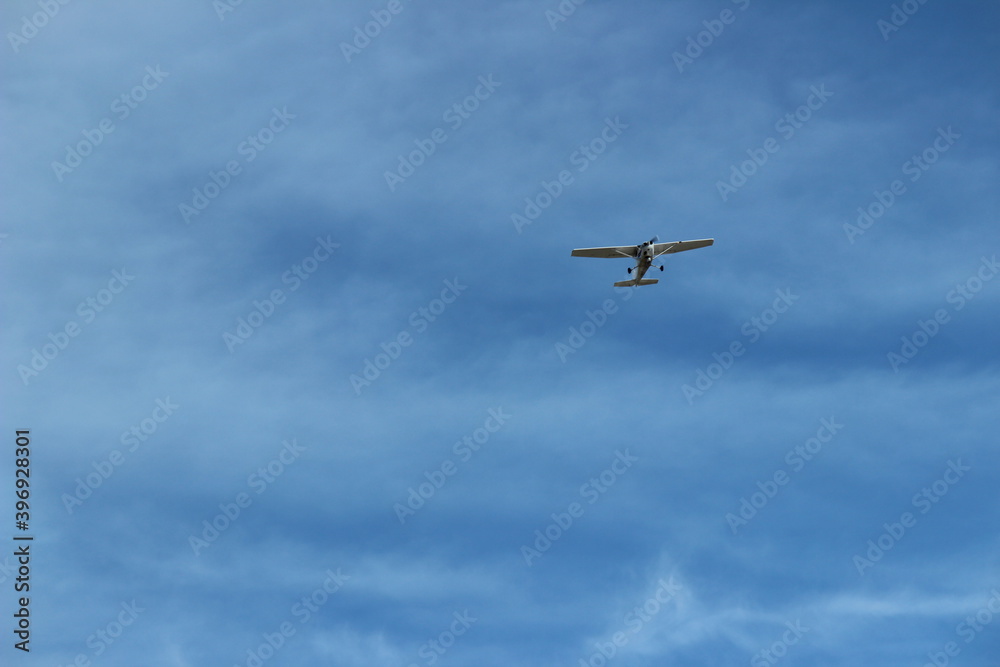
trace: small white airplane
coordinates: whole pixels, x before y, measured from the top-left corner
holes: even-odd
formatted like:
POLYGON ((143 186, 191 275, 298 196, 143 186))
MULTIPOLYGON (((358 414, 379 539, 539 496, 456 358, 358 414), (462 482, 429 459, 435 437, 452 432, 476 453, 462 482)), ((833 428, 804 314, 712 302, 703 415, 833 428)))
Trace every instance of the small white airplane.
MULTIPOLYGON (((628 257, 636 259, 636 267, 628 267, 629 274, 636 273, 636 277, 632 279, 614 283, 614 286, 638 286, 649 285, 657 283, 658 279, 643 279, 644 275, 653 264, 653 260, 661 255, 695 249, 713 245, 715 239, 706 239, 661 243, 656 235, 651 240, 639 245, 574 249, 570 256, 581 257, 610 258, 628 257)), ((662 263, 658 269, 663 270, 662 263)))

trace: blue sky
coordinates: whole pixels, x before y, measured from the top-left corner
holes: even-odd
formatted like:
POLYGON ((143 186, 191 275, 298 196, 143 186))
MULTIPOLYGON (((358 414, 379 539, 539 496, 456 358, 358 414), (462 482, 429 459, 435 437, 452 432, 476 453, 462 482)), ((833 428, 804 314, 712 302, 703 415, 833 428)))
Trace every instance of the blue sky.
MULTIPOLYGON (((155 2, 129 7, 31 1, 6 3, 3 103, 4 432, 31 429, 31 654, 13 648, 14 559, 0 561, 6 618, 3 664, 226 665, 928 665, 995 666, 1000 647, 997 475, 998 158, 996 5, 978 2, 479 2, 155 2), (639 243, 657 234, 663 241, 715 237, 714 247, 668 256, 658 286, 618 290, 627 262, 570 258, 571 248, 639 243)), ((3 469, 13 527, 13 455, 3 469)))

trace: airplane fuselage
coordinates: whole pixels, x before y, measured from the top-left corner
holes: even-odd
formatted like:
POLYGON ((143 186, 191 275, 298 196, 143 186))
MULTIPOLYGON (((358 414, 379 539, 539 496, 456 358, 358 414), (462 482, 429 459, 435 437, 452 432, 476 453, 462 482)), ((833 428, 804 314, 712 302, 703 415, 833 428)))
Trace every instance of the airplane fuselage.
POLYGON ((636 280, 641 280, 652 264, 654 257, 654 249, 653 247, 654 241, 647 241, 639 247, 636 258, 636 265, 633 269, 636 280))

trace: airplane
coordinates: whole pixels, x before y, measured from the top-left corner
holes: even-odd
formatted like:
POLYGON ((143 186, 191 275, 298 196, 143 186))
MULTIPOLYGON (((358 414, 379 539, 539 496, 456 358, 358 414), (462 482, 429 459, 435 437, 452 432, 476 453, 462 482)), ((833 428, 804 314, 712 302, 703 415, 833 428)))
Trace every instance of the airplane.
MULTIPOLYGON (((581 257, 610 258, 627 257, 636 259, 636 267, 628 267, 628 274, 636 273, 636 277, 625 281, 615 282, 614 286, 628 287, 649 285, 658 283, 658 279, 643 279, 644 275, 653 264, 653 260, 661 255, 710 246, 714 244, 714 239, 705 239, 660 243, 657 235, 652 239, 639 245, 573 249, 570 256, 581 257)), ((662 263, 658 268, 663 271, 662 263)))

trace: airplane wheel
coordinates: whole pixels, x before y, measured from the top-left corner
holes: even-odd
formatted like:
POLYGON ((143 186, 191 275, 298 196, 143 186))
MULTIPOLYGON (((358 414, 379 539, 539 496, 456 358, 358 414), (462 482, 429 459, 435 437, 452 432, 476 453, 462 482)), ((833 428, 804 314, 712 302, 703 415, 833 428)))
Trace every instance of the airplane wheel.
POLYGON ((661 265, 659 268, 661 272, 664 270, 664 267, 661 265))
POLYGON ((632 273, 632 269, 630 266, 627 270, 630 275, 632 273))

